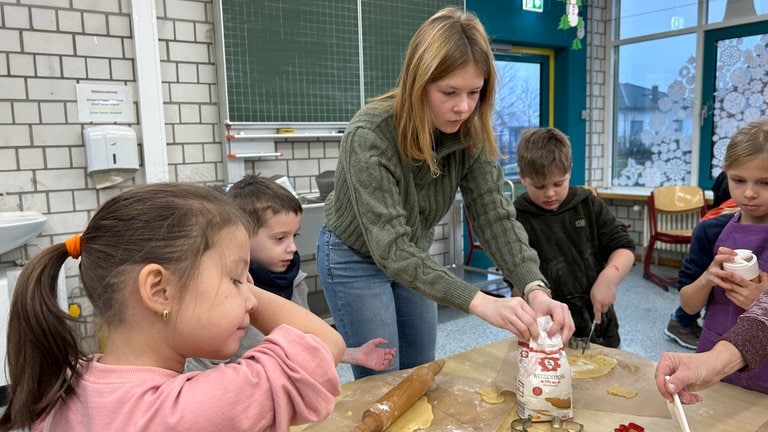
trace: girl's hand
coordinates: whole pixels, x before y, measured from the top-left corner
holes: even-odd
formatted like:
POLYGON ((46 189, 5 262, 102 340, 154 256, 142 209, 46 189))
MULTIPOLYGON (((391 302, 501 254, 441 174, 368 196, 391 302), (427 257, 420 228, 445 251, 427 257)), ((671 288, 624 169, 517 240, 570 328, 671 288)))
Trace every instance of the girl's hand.
POLYGON ((728 277, 733 275, 732 272, 723 269, 723 263, 733 261, 737 255, 733 250, 725 247, 719 247, 717 254, 706 270, 699 279, 705 279, 711 284, 710 286, 716 285, 725 288, 729 287, 732 285, 728 277))
POLYGON ((538 316, 550 315, 553 320, 553 324, 547 332, 549 336, 553 336, 559 332, 565 346, 575 331, 575 325, 568 307, 566 304, 552 299, 543 291, 537 290, 529 293, 528 298, 529 303, 538 316))
POLYGON ((743 309, 748 309, 752 304, 768 286, 768 274, 760 271, 757 282, 753 282, 735 274, 729 271, 732 274, 726 280, 728 281, 727 286, 721 285, 725 292, 726 297, 735 304, 743 309))
POLYGON ((469 312, 477 316, 495 326, 509 331, 516 335, 519 340, 529 340, 532 338, 538 338, 539 333, 536 321, 537 316, 533 309, 521 297, 503 298, 493 297, 478 291, 469 306, 469 312))
POLYGON ((519 340, 528 340, 539 337, 539 332, 536 320, 538 316, 550 315, 554 321, 548 332, 548 336, 553 336, 559 332, 565 345, 576 329, 567 305, 552 299, 543 290, 534 290, 529 293, 527 302, 520 297, 504 298, 497 298, 478 292, 470 304, 469 311, 493 325, 510 331, 517 336, 519 340))

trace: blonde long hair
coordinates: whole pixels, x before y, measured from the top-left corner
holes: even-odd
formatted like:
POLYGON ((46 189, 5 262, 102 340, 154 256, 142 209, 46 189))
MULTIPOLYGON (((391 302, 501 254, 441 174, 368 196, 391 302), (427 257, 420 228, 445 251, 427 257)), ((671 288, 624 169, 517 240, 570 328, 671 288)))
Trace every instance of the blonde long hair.
POLYGON ((732 137, 726 149, 723 166, 726 171, 732 167, 756 158, 768 158, 768 119, 759 119, 751 122, 739 129, 732 137))
POLYGON ((499 157, 491 121, 493 110, 496 75, 490 43, 483 26, 475 15, 453 8, 443 8, 421 25, 412 38, 408 47, 397 87, 370 100, 394 99, 393 117, 397 133, 400 152, 412 163, 427 163, 433 174, 439 174, 440 170, 433 156, 434 146, 434 129, 428 113, 425 94, 427 86, 470 64, 476 65, 484 75, 484 82, 476 108, 458 129, 462 136, 469 138, 471 151, 480 149, 487 159, 491 160, 499 157))

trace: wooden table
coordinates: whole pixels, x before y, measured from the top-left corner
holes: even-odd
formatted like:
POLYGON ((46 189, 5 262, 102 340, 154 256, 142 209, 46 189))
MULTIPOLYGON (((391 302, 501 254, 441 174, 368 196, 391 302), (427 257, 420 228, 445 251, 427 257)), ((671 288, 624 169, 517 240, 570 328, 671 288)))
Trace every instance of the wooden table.
MULTIPOLYGON (((488 404, 475 390, 516 379, 516 339, 512 338, 490 344, 446 358, 446 365, 427 394, 435 418, 427 431, 486 431, 509 432, 511 420, 517 418, 514 393, 504 391, 505 401, 500 404, 488 404)), ((655 363, 625 351, 592 345, 591 351, 617 358, 618 364, 610 374, 596 380, 574 380, 574 420, 583 424, 585 432, 612 431, 622 423, 635 422, 650 432, 680 430, 672 409, 657 392, 653 378, 655 363), (638 398, 627 400, 603 392, 612 382, 637 390, 638 398), (653 416, 628 413, 642 405, 657 413, 653 416), (608 397, 604 410, 582 408, 608 397)), ((768 431, 768 396, 724 383, 720 383, 700 393, 705 397, 702 403, 684 407, 692 431, 714 431, 723 432, 768 431)), ((367 407, 401 380, 410 371, 399 371, 373 376, 345 384, 332 415, 320 423, 291 428, 291 432, 336 432, 351 431, 359 421, 362 413, 367 407)), ((531 431, 549 431, 549 423, 535 423, 531 431)))

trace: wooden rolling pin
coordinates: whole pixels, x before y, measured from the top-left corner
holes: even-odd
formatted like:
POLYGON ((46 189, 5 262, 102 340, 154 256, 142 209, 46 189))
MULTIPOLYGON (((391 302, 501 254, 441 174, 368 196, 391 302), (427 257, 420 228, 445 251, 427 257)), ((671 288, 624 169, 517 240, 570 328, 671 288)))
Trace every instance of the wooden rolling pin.
POLYGON ((414 404, 429 388, 434 382, 435 377, 443 368, 445 360, 441 359, 416 368, 399 383, 370 406, 362 415, 362 421, 352 432, 381 432, 388 427, 414 404))

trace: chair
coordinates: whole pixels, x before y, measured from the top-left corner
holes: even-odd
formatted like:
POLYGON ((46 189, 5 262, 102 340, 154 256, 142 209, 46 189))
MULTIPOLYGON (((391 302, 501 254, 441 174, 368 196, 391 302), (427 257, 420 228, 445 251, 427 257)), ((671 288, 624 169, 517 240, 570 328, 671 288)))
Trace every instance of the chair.
POLYGON ((698 222, 706 213, 706 203, 703 189, 697 186, 661 186, 653 189, 650 194, 647 207, 649 234, 649 238, 643 261, 643 277, 667 291, 669 286, 676 283, 678 277, 664 277, 651 271, 651 262, 658 243, 677 245, 690 244, 693 229, 698 222))
POLYGON ((594 196, 599 197, 599 194, 597 190, 594 186, 584 184, 586 185, 582 185, 583 188, 586 189, 591 192, 594 196))

